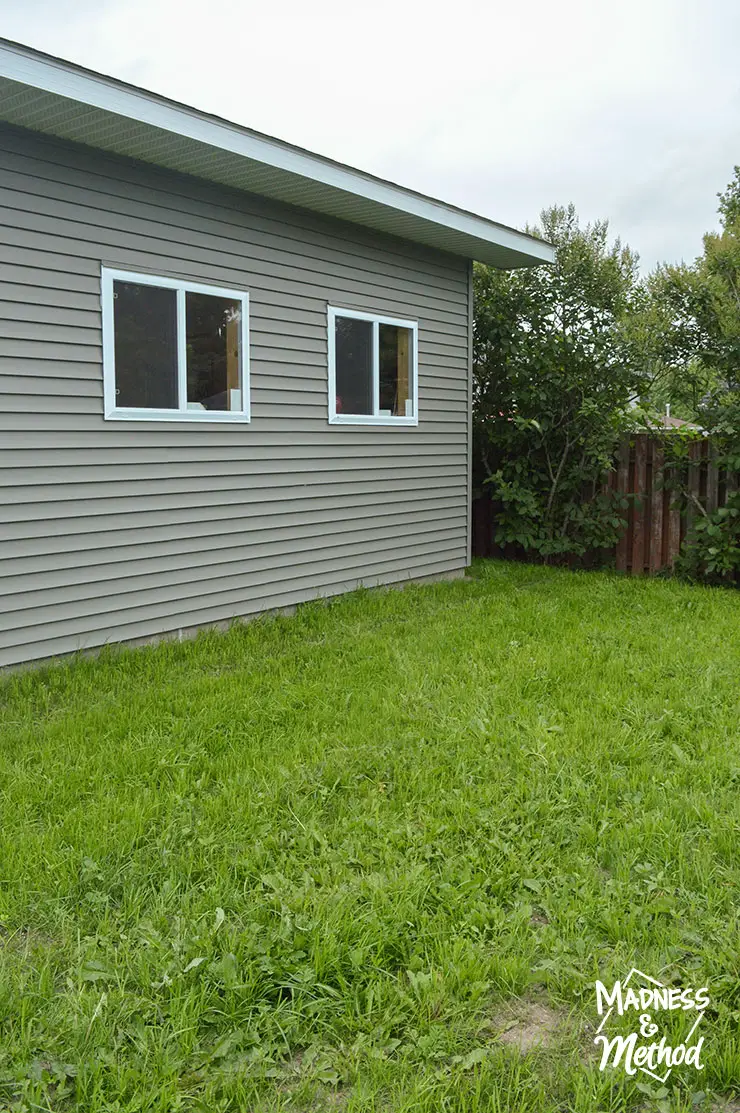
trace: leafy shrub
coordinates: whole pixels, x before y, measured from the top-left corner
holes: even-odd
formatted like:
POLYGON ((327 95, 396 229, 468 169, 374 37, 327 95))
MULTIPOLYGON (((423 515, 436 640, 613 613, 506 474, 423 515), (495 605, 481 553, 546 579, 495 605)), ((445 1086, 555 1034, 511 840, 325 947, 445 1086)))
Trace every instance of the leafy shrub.
POLYGON ((675 568, 678 574, 690 579, 701 579, 709 583, 740 584, 740 493, 735 492, 725 505, 715 512, 697 521, 692 537, 683 547, 675 568))
POLYGON ((617 241, 610 245, 605 221, 581 229, 573 206, 546 210, 533 234, 549 239, 556 247, 555 265, 507 272, 475 265, 474 386, 474 478, 478 494, 486 490, 494 501, 495 539, 498 544, 514 543, 547 559, 568 554, 580 555, 615 544, 623 526, 624 501, 604 484, 636 385, 636 377, 625 358, 621 323, 636 289, 636 256, 617 241))
MULTIPOLYGON (((727 494, 724 506, 709 514, 694 497, 694 506, 697 513, 692 530, 686 538, 675 568, 677 574, 690 579, 736 586, 740 586, 740 489, 727 494)), ((704 427, 709 434, 715 455, 714 461, 719 471, 736 477, 740 471, 740 390, 721 387, 705 401, 700 411, 704 427)), ((689 462, 687 467, 678 473, 682 478, 679 492, 685 504, 693 500, 689 489, 688 474, 697 462, 689 462)), ((671 440, 674 457, 681 451, 679 439, 671 440)))

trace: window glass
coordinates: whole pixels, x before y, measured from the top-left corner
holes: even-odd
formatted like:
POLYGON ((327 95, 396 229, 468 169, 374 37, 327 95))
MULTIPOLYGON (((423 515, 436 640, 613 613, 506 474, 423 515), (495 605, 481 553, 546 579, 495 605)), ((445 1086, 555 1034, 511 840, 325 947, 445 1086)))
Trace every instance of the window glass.
POLYGON ((103 366, 105 419, 117 420, 249 421, 249 350, 245 339, 248 322, 249 294, 164 276, 151 276, 102 268, 101 282, 103 321, 103 366))
POLYGON ((411 365, 413 337, 410 329, 398 326, 380 323, 379 328, 379 414, 386 416, 412 416, 411 389, 411 365))
POLYGON ((142 407, 160 409, 178 409, 177 332, 176 290, 122 281, 115 281, 113 285, 115 345, 115 404, 119 407, 142 407))
POLYGON ((329 423, 365 425, 417 425, 416 399, 417 351, 417 322, 359 311, 338 309, 328 305, 329 328, 334 330, 333 344, 330 348, 329 381, 329 423))
POLYGON ((335 323, 336 414, 369 415, 374 413, 373 398, 373 361, 372 322, 363 320, 337 316, 335 323))
POLYGON ((187 406, 189 410, 197 409, 227 411, 242 410, 240 364, 240 347, 241 303, 234 299, 187 291, 186 296, 187 406))

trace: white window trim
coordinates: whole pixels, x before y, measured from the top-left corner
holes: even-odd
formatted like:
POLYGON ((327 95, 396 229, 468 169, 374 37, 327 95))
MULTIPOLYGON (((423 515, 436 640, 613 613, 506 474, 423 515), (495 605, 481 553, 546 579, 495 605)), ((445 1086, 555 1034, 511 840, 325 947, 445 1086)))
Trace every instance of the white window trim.
POLYGON ((106 420, 177 422, 245 423, 250 421, 249 336, 249 296, 247 292, 154 275, 108 268, 104 266, 101 271, 103 344, 104 414, 106 420), (190 292, 229 298, 240 301, 242 306, 240 337, 240 361, 242 409, 237 411, 151 409, 140 407, 120 407, 116 406, 114 314, 113 281, 124 281, 163 288, 174 289, 177 293, 177 353, 179 400, 187 403, 186 335, 185 326, 185 293, 190 292))
POLYGON ((328 419, 330 424, 392 426, 418 426, 418 322, 414 321, 333 306, 328 306, 328 419), (373 324, 373 404, 375 413, 366 415, 337 414, 336 409, 336 317, 345 317, 368 321, 373 324), (413 417, 384 415, 378 413, 379 395, 379 351, 378 336, 380 323, 406 328, 411 331, 413 348, 411 364, 413 417))

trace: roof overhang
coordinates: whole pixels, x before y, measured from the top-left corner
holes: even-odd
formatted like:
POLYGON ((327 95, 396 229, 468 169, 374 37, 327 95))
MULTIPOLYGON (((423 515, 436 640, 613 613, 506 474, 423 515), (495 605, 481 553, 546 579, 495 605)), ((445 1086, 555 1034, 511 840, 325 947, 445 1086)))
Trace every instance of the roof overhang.
POLYGON ((310 210, 505 269, 554 261, 554 247, 542 240, 262 134, 15 43, 0 38, 0 120, 109 152, 129 157, 310 210))

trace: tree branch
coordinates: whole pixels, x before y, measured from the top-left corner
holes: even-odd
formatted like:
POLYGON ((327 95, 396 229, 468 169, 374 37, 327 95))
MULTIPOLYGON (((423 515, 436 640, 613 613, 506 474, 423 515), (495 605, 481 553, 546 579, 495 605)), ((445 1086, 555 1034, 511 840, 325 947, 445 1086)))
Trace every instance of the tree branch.
POLYGON ((694 493, 688 490, 684 490, 686 495, 705 518, 710 516, 700 501, 694 493))
POLYGON ((545 511, 545 521, 549 518, 557 489, 567 457, 572 446, 570 440, 566 437, 566 442, 548 498, 545 511))

